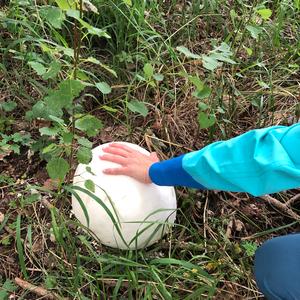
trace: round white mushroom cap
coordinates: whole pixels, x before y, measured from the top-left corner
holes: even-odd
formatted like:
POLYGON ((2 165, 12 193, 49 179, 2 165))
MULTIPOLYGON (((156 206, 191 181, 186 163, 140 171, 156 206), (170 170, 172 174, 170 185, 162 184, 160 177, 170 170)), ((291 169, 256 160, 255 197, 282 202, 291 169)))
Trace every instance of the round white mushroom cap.
MULTIPOLYGON (((73 181, 76 192, 80 198, 81 202, 73 193, 72 198, 72 209, 76 217, 84 226, 88 227, 99 240, 104 244, 111 247, 123 249, 136 249, 143 248, 152 244, 158 240, 165 234, 175 221, 177 205, 175 192, 173 187, 164 187, 153 184, 143 184, 134 179, 127 176, 119 175, 107 175, 102 172, 105 168, 120 167, 117 164, 99 159, 99 155, 103 153, 101 149, 109 144, 104 144, 97 147, 92 150, 93 157, 91 162, 87 165, 79 164, 76 170, 73 181), (76 190, 77 187, 87 190, 84 183, 88 180, 93 180, 95 187, 95 192, 88 191, 86 192, 76 190), (84 204, 85 209, 81 208, 84 204)), ((128 146, 149 155, 149 152, 137 145, 122 142, 128 146)))

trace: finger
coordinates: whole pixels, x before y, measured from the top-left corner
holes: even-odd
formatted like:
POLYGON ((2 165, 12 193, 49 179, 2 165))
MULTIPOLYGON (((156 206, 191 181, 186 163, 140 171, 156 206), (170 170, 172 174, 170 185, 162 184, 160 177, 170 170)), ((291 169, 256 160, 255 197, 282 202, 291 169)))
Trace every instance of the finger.
POLYGON ((125 165, 127 160, 125 158, 118 156, 114 155, 104 154, 105 155, 101 155, 98 157, 102 160, 108 161, 122 165, 125 165))
POLYGON ((128 169, 126 168, 107 168, 109 169, 104 169, 103 172, 104 174, 111 175, 130 175, 128 169))
POLYGON ((128 146, 124 144, 118 143, 110 143, 109 146, 110 147, 114 148, 123 149, 123 150, 128 152, 131 153, 135 151, 137 151, 128 146))
POLYGON ((160 160, 156 152, 152 152, 151 151, 150 156, 153 160, 158 162, 160 160))
POLYGON ((103 151, 103 152, 116 155, 118 156, 125 157, 125 158, 128 157, 128 152, 124 150, 119 148, 111 147, 108 146, 108 147, 102 149, 103 151))

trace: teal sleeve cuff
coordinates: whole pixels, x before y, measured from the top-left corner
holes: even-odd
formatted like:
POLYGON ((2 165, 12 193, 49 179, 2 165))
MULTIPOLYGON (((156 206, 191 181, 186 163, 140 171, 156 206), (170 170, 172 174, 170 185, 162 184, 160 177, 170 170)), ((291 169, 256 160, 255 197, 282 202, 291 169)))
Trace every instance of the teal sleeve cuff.
POLYGON ((184 155, 178 157, 153 164, 149 170, 149 175, 151 179, 155 184, 163 186, 181 186, 202 189, 206 188, 198 182, 193 179, 182 167, 182 162, 184 155))

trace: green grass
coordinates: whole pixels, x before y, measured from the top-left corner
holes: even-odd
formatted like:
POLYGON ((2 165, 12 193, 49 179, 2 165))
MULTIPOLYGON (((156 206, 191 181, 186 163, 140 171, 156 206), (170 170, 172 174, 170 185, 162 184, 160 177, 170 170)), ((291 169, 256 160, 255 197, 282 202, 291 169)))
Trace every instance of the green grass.
MULTIPOLYGON (((98 243, 83 230, 70 212, 70 189, 65 181, 59 191, 40 188, 48 177, 45 166, 52 154, 43 150, 53 142, 59 157, 66 157, 74 168, 76 141, 69 141, 66 135, 74 130, 75 121, 90 113, 102 121, 103 127, 96 136, 76 131, 78 135, 87 137, 96 144, 114 139, 139 143, 165 158, 202 147, 210 142, 235 136, 250 129, 279 124, 287 125, 298 121, 300 116, 299 96, 300 36, 299 1, 222 1, 132 1, 132 6, 126 5, 125 1, 91 0, 100 13, 84 12, 84 21, 100 30, 105 30, 110 37, 89 34, 88 29, 70 17, 55 26, 45 14, 46 4, 55 5, 55 1, 9 1, 0 11, 0 92, 0 129, 1 133, 0 166, 0 212, 4 214, 4 219, 0 225, 0 285, 3 289, 3 300, 16 291, 20 299, 35 298, 35 294, 14 286, 14 277, 21 277, 58 295, 72 299, 192 299, 257 299, 262 297, 257 289, 252 272, 253 256, 256 247, 267 238, 295 231, 298 224, 264 202, 244 194, 236 194, 178 189, 178 210, 176 223, 172 231, 159 243, 140 251, 124 251, 108 248, 98 243), (75 75, 86 84, 85 90, 75 97, 72 106, 63 107, 62 121, 57 122, 41 117, 36 105, 67 79, 75 75), (212 51, 223 43, 229 46, 229 50, 217 51, 218 59, 228 60, 211 71, 203 63, 204 55, 211 57, 212 51), (39 128, 56 128, 59 133, 55 136, 40 136, 39 128), (102 93, 95 85, 105 81, 113 91, 102 93), (38 75, 36 71, 44 71, 40 65, 32 69, 32 62, 42 64, 48 71, 47 75, 38 75), (73 51, 76 45, 81 48, 79 57, 74 59, 73 51), (20 132, 23 138, 13 139, 15 132, 20 132), (58 62, 59 66, 55 73, 53 62, 58 62), (179 51, 181 45, 191 52, 179 51), (30 133, 30 140, 24 139, 25 133, 30 133), (4 143, 4 135, 12 138, 4 143), (78 36, 73 32, 77 23, 78 36)), ((296 194, 296 190, 274 196, 284 202, 296 194)))

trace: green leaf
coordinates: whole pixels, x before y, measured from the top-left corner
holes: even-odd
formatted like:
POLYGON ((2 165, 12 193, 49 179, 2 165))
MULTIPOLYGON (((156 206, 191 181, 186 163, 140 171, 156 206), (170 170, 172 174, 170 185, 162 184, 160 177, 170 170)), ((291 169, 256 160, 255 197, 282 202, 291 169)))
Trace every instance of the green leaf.
POLYGON ((91 149, 93 144, 92 142, 87 139, 83 137, 81 137, 77 139, 78 143, 83 146, 91 149))
POLYGON ((33 105, 32 109, 32 113, 30 116, 28 111, 26 117, 31 119, 36 118, 43 118, 48 120, 50 115, 61 116, 63 115, 63 112, 59 109, 56 108, 52 106, 52 107, 47 104, 43 101, 38 101, 37 103, 33 105))
POLYGON ((56 287, 57 285, 57 281, 55 276, 51 275, 46 274, 48 275, 47 276, 45 280, 45 287, 48 289, 52 289, 56 287))
POLYGON ((51 79, 56 77, 59 72, 60 72, 61 68, 61 63, 58 61, 52 61, 46 73, 43 74, 42 78, 45 80, 51 79))
POLYGON ((130 0, 123 0, 124 3, 129 6, 132 6, 132 1, 130 0))
POLYGON ((73 139, 73 133, 71 132, 64 132, 62 135, 63 142, 67 144, 71 144, 73 139))
POLYGON ((199 102, 198 105, 199 109, 203 111, 207 110, 209 107, 206 103, 202 102, 199 102))
POLYGON ((41 63, 33 61, 29 61, 28 63, 34 70, 39 76, 44 74, 44 72, 45 74, 47 70, 46 69, 41 63))
POLYGON ((60 7, 48 6, 47 7, 43 7, 40 11, 41 17, 47 21, 55 28, 60 30, 65 19, 65 15, 60 7))
POLYGON ((208 56, 204 55, 202 58, 203 62, 203 66, 207 69, 212 71, 216 69, 216 68, 220 66, 220 64, 215 58, 208 56))
POLYGON ((17 103, 13 101, 5 101, 7 102, 0 103, 0 109, 2 109, 6 112, 10 112, 12 111, 17 107, 17 103))
POLYGON ((198 115, 198 121, 201 129, 209 128, 215 124, 216 120, 215 116, 211 114, 212 115, 207 115, 207 114, 203 112, 199 112, 198 115))
POLYGON ((14 283, 14 282, 9 279, 6 279, 6 280, 2 286, 2 289, 6 291, 11 293, 17 290, 17 286, 14 283))
POLYGON ((199 99, 203 99, 208 98, 211 94, 211 88, 207 86, 204 86, 202 90, 198 91, 200 90, 195 91, 193 94, 193 96, 197 97, 199 99))
POLYGON ((256 26, 247 25, 246 28, 250 33, 253 38, 256 39, 257 39, 262 32, 264 30, 260 27, 256 26))
POLYGON ((139 101, 133 100, 131 102, 127 103, 127 105, 128 109, 135 113, 138 113, 145 117, 146 117, 148 113, 148 109, 144 103, 139 101))
POLYGON ((146 63, 144 66, 143 70, 144 72, 145 78, 148 79, 152 78, 154 73, 154 70, 151 64, 150 63, 146 63))
POLYGON ((84 186, 90 191, 94 193, 95 191, 95 185, 93 181, 89 179, 85 181, 84 186))
POLYGON ((230 59, 233 54, 231 50, 229 45, 224 42, 222 42, 220 46, 216 47, 207 55, 203 55, 202 58, 203 62, 203 66, 207 69, 212 71, 214 70, 222 64, 219 62, 224 62, 232 64, 236 64, 235 60, 230 59))
POLYGON ((63 109, 61 108, 66 108, 70 107, 74 98, 79 96, 80 93, 84 88, 85 87, 80 81, 72 79, 67 79, 59 84, 59 86, 58 90, 54 90, 50 91, 48 96, 45 99, 45 103, 54 110, 57 111, 63 109))
POLYGON ((259 9, 258 11, 257 9, 257 13, 263 18, 261 19, 268 20, 272 15, 272 10, 268 9, 259 9))
POLYGON ((83 27, 87 29, 89 33, 93 35, 97 35, 99 37, 104 37, 109 39, 110 37, 105 30, 97 28, 91 25, 80 18, 80 15, 78 10, 70 9, 67 11, 67 15, 77 20, 83 27))
POLYGON ((157 81, 159 82, 163 81, 164 77, 162 74, 157 73, 153 75, 153 78, 157 81))
POLYGON ((119 110, 110 106, 104 105, 100 108, 107 110, 106 111, 114 113, 118 111, 119 110))
POLYGON ((40 128, 39 131, 41 134, 42 135, 53 136, 57 135, 57 134, 59 130, 58 128, 52 127, 42 127, 44 128, 40 128))
POLYGON ((187 48, 183 46, 178 46, 177 48, 176 46, 176 50, 183 54, 188 58, 199 59, 201 58, 201 56, 193 53, 187 48))
POLYGON ((198 91, 201 91, 204 87, 204 83, 200 80, 198 76, 188 76, 188 80, 193 84, 194 84, 194 85, 198 91))
POLYGON ((55 2, 56 2, 60 9, 65 10, 76 9, 76 1, 74 0, 55 0, 55 2))
POLYGON ((54 151, 59 147, 54 143, 52 143, 50 144, 44 148, 43 147, 42 154, 44 154, 49 153, 54 151))
POLYGON ((79 147, 79 148, 77 152, 77 156, 78 162, 83 164, 87 164, 91 161, 92 157, 92 153, 91 149, 84 147, 79 147))
POLYGON ((100 83, 96 83, 95 85, 103 94, 107 94, 111 93, 112 89, 111 88, 106 82, 98 82, 100 83))
POLYGON ((248 55, 248 56, 252 56, 253 52, 253 50, 252 49, 245 46, 244 47, 244 48, 246 51, 248 55))
POLYGON ((95 117, 91 115, 87 115, 85 116, 80 118, 75 121, 75 127, 80 130, 87 133, 88 136, 90 137, 94 136, 98 133, 99 129, 103 129, 103 125, 101 121, 95 117))
POLYGON ((21 216, 20 213, 17 217, 16 226, 16 241, 17 251, 19 258, 19 263, 23 274, 26 279, 28 278, 27 269, 26 270, 25 259, 24 254, 23 243, 21 239, 21 216))
POLYGON ((51 179, 58 179, 61 181, 63 181, 69 170, 69 165, 67 161, 65 159, 61 158, 54 158, 48 162, 46 168, 49 175, 51 179))
POLYGON ((49 119, 55 122, 61 126, 63 127, 65 123, 64 120, 58 117, 51 115, 49 115, 49 119))

